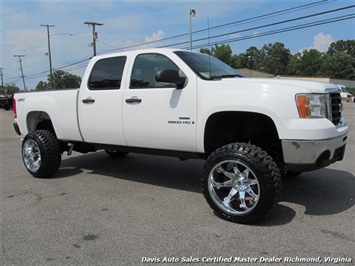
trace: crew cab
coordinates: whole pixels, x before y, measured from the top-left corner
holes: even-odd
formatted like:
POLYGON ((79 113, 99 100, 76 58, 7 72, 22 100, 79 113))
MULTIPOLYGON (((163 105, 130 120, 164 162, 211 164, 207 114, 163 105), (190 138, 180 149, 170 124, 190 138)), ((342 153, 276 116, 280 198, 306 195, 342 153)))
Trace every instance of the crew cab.
POLYGON ((291 176, 324 167, 343 159, 347 140, 348 126, 341 114, 342 106, 340 94, 336 84, 283 79, 266 79, 244 78, 238 72, 214 57, 196 52, 176 49, 148 49, 96 56, 91 59, 83 76, 81 86, 77 89, 22 93, 16 93, 14 97, 15 129, 19 135, 25 135, 22 144, 22 158, 27 171, 35 177, 44 178, 55 174, 60 166, 62 153, 75 151, 83 153, 105 150, 109 156, 122 157, 129 152, 139 152, 175 156, 183 159, 201 158, 206 160, 201 177, 201 187, 207 201, 216 214, 227 220, 240 223, 252 222, 269 210, 279 195, 281 186, 281 176, 291 176))

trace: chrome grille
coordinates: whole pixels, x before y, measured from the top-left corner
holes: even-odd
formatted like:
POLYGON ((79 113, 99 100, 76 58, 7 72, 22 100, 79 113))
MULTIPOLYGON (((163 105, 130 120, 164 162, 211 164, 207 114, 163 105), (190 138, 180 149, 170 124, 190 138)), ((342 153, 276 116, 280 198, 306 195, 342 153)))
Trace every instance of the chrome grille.
POLYGON ((340 93, 336 92, 338 93, 330 93, 329 96, 328 107, 329 113, 328 118, 334 125, 338 125, 341 119, 342 105, 342 103, 340 93))

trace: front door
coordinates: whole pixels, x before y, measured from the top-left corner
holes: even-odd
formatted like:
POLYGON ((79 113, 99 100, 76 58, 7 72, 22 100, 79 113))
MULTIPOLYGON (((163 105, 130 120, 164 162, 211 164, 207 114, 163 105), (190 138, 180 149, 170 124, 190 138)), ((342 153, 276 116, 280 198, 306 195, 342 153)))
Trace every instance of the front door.
POLYGON ((137 56, 134 63, 130 80, 129 88, 125 88, 123 98, 123 120, 125 136, 128 146, 169 150, 196 151, 195 137, 196 135, 196 105, 197 93, 194 84, 196 82, 190 79, 183 89, 177 89, 175 85, 166 83, 156 82, 155 75, 159 70, 166 69, 172 69, 178 71, 184 75, 179 68, 169 58, 164 55, 155 53, 145 53, 137 56))

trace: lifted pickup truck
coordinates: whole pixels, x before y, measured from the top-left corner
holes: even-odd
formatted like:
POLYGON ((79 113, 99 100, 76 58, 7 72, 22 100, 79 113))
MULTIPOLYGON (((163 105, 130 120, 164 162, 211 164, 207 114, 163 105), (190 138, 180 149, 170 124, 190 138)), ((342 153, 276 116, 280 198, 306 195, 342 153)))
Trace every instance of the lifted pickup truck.
POLYGON ((207 201, 216 214, 232 222, 247 223, 253 221, 270 209, 280 193, 282 175, 296 175, 302 172, 321 168, 343 159, 347 138, 348 127, 342 115, 342 104, 338 88, 334 84, 292 80, 244 78, 235 70, 213 57, 195 52, 170 49, 151 49, 97 56, 90 60, 79 89, 24 93, 17 93, 14 98, 15 130, 19 135, 25 134, 22 144, 22 157, 25 167, 32 176, 43 178, 55 174, 60 166, 62 153, 76 151, 83 153, 104 150, 111 156, 119 157, 131 152, 141 152, 175 156, 181 158, 201 158, 206 160, 201 179, 202 191, 207 201))

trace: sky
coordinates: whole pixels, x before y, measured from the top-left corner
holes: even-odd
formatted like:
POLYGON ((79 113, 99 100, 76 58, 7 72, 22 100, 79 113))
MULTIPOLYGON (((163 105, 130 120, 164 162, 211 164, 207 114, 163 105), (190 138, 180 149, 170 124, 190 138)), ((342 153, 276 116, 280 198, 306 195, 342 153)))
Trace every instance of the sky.
POLYGON ((152 1, 108 0, 98 1, 84 0, 68 1, 49 0, 35 1, 1 0, 1 58, 0 67, 2 71, 4 84, 15 83, 22 91, 24 87, 21 75, 19 58, 14 55, 21 55, 22 65, 27 89, 34 89, 39 81, 46 81, 49 73, 48 38, 46 25, 55 25, 49 28, 52 65, 53 69, 60 69, 82 77, 89 58, 93 56, 92 37, 92 27, 83 23, 88 22, 103 23, 95 28, 98 35, 96 46, 98 55, 129 50, 168 46, 174 48, 189 49, 190 18, 192 29, 192 49, 198 51, 202 48, 209 48, 214 45, 229 44, 234 54, 244 53, 249 47, 254 46, 260 49, 266 44, 280 42, 293 54, 306 49, 316 49, 324 53, 333 41, 355 39, 355 9, 353 0, 241 0, 210 0, 200 1, 170 0, 152 1), (196 16, 190 16, 190 9, 195 9, 196 16))

